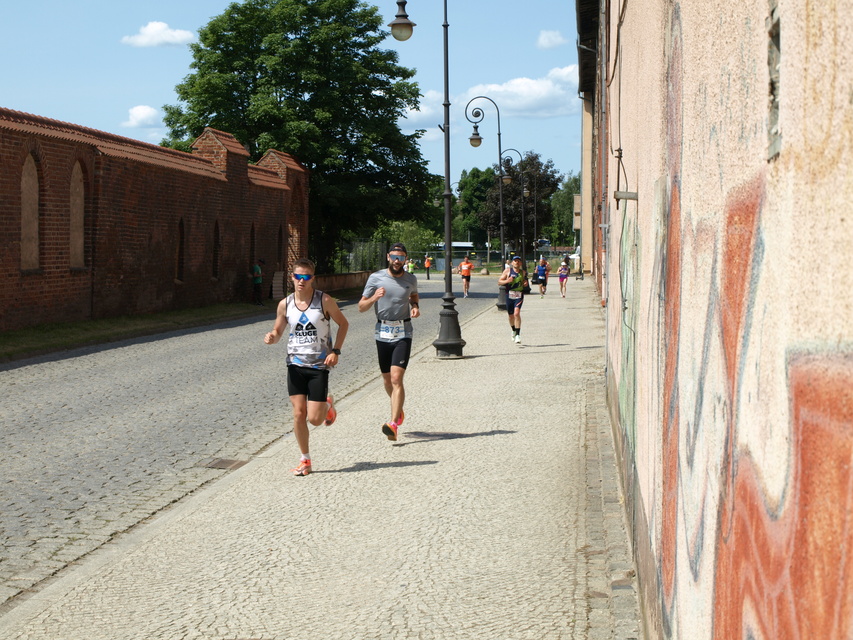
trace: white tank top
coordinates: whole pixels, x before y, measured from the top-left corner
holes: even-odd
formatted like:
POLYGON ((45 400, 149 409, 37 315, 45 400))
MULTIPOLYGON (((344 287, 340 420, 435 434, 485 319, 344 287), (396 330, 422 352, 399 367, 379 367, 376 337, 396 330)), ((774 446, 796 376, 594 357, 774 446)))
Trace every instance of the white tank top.
POLYGON ((286 317, 289 328, 287 351, 287 364, 318 369, 328 369, 324 362, 332 347, 330 325, 329 319, 324 315, 322 307, 323 291, 316 291, 307 309, 303 311, 298 308, 293 293, 286 298, 286 317))

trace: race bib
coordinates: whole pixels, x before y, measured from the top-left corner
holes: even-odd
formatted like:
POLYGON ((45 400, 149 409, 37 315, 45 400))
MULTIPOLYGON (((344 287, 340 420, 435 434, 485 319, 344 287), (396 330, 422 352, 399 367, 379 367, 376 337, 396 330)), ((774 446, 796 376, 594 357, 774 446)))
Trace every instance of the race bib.
POLYGON ((386 321, 384 320, 379 322, 376 334, 376 340, 390 342, 396 341, 405 338, 405 324, 403 320, 393 321, 386 321))
POLYGON ((512 291, 512 290, 507 292, 508 298, 513 299, 517 299, 522 297, 522 292, 518 291, 512 291))

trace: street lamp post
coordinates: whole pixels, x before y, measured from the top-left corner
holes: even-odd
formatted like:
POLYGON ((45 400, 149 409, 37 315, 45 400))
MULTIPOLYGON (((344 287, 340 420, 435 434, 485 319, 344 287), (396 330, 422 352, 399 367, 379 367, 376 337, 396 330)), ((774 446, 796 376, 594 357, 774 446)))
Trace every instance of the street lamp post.
MULTIPOLYGON (((478 129, 479 124, 486 115, 480 107, 474 108, 469 115, 469 108, 474 101, 482 99, 487 100, 495 107, 497 115, 497 130, 499 169, 499 210, 500 220, 499 225, 501 245, 500 249, 501 259, 501 270, 507 261, 506 250, 503 198, 503 185, 506 177, 504 173, 502 161, 503 153, 501 143, 500 110, 495 101, 486 96, 478 96, 471 99, 466 106, 465 111, 466 119, 473 124, 473 131, 469 139, 471 146, 479 147, 483 141, 478 129)), ((500 309, 506 309, 506 285, 499 285, 498 299, 496 306, 500 309)))
MULTIPOLYGON (((463 349, 466 343, 462 338, 452 287, 452 274, 449 266, 452 262, 452 241, 450 161, 450 111, 449 88, 448 37, 447 0, 444 0, 443 44, 444 68, 444 124, 440 127, 444 135, 444 150, 445 172, 444 188, 445 230, 445 290, 440 318, 439 336, 433 343, 438 357, 447 359, 463 357, 463 349)), ((397 0, 398 10, 394 20, 388 25, 394 38, 405 42, 411 35, 415 24, 408 17, 406 10, 407 0, 397 0)))
MULTIPOLYGON (((440 206, 443 204, 443 198, 436 197, 433 201, 434 206, 438 208, 440 206)), ((451 193, 453 193, 454 186, 458 186, 459 182, 457 181, 455 182, 454 182, 450 185, 451 189, 451 193)))
POLYGON ((534 174, 534 210, 533 214, 534 232, 534 244, 535 246, 539 239, 537 229, 537 212, 538 190, 538 175, 534 174))
MULTIPOLYGON (((522 264, 525 270, 527 269, 526 254, 525 212, 524 201, 525 195, 529 195, 529 191, 525 194, 525 188, 524 161, 521 152, 514 148, 504 149, 504 154, 511 152, 518 154, 519 158, 519 173, 521 177, 521 245, 522 249, 521 252, 522 264)), ((512 158, 507 158, 508 162, 512 163, 512 158)))

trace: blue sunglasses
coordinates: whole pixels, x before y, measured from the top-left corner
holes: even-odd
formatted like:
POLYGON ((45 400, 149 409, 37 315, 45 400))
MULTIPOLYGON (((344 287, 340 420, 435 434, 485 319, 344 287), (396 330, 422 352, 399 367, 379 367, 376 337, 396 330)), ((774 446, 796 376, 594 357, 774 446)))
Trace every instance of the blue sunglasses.
POLYGON ((314 276, 310 274, 293 274, 293 278, 296 280, 301 281, 307 281, 311 280, 314 276))

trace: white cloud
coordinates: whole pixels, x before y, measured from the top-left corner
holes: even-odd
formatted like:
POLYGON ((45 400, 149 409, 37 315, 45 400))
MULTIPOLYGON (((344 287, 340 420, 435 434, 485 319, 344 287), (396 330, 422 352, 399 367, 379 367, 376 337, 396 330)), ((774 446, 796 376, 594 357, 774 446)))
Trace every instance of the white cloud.
POLYGON ((568 43, 568 40, 565 39, 559 31, 551 30, 544 30, 540 32, 537 43, 537 47, 540 49, 550 49, 558 47, 568 43))
POLYGON ((131 36, 124 36, 121 41, 122 43, 137 47, 150 47, 166 45, 182 45, 191 42, 195 39, 195 35, 189 31, 170 28, 167 23, 156 21, 152 21, 140 28, 139 33, 131 36))
POLYGON ((522 77, 513 79, 501 84, 478 85, 469 89, 465 97, 466 102, 476 96, 484 95, 493 99, 500 107, 502 114, 520 116, 543 118, 565 116, 577 111, 577 100, 578 72, 576 64, 561 68, 554 68, 543 78, 534 79, 522 77))
POLYGON ((146 105, 138 105, 129 109, 129 116, 128 120, 122 123, 123 127, 137 128, 152 127, 157 127, 161 125, 160 115, 157 109, 146 105))
MULTIPOLYGON (((500 108, 502 117, 549 118, 576 115, 581 105, 577 97, 578 77, 578 65, 570 65, 565 67, 551 69, 544 78, 533 79, 524 77, 512 79, 502 84, 476 85, 463 94, 451 97, 451 116, 456 123, 464 122, 464 108, 473 97, 487 96, 495 101, 500 108)), ((437 91, 426 91, 422 97, 419 111, 409 111, 404 115, 405 130, 425 129, 424 142, 440 139, 443 135, 438 126, 443 122, 443 94, 437 91)), ((484 100, 472 104, 471 109, 479 106, 488 110, 493 108, 484 100)))
POLYGON ((423 123, 418 125, 424 128, 429 127, 426 123, 437 124, 442 121, 443 96, 439 92, 432 90, 428 90, 421 98, 418 110, 407 110, 404 115, 405 119, 412 124, 423 123))

